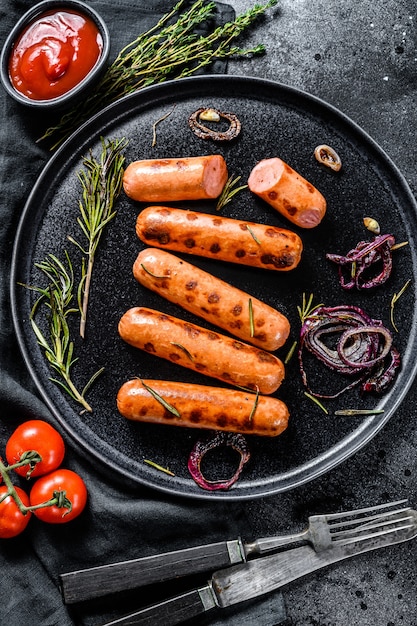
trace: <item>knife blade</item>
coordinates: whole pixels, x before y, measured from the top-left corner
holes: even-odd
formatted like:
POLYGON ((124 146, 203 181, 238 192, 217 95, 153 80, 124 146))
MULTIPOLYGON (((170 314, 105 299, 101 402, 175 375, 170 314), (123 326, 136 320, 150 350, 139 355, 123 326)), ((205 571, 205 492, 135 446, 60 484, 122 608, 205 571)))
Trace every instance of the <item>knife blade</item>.
POLYGON ((322 552, 317 552, 308 545, 288 550, 229 567, 214 573, 206 585, 112 621, 102 626, 174 626, 208 611, 225 608, 260 596, 275 590, 301 577, 332 564, 366 552, 404 542, 417 537, 417 511, 413 511, 413 521, 408 528, 404 528, 393 533, 371 538, 361 542, 332 547, 322 552))

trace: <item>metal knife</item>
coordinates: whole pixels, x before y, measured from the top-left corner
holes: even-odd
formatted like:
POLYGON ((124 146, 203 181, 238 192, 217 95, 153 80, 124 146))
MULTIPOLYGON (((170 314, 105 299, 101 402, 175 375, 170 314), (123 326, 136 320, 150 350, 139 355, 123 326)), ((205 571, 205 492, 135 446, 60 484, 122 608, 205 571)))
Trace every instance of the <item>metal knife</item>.
POLYGON ((357 543, 334 547, 319 553, 309 546, 303 546, 240 564, 215 572, 206 585, 107 623, 102 626, 174 626, 208 611, 228 607, 269 593, 301 577, 331 564, 369 551, 407 541, 417 536, 417 512, 413 512, 413 522, 408 528, 357 543))

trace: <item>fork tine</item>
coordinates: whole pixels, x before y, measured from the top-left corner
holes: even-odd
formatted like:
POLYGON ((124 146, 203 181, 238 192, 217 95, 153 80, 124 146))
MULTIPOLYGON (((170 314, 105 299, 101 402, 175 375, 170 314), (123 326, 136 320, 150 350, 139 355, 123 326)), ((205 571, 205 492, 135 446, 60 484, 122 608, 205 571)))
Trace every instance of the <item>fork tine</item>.
POLYGON ((412 509, 405 509, 404 512, 408 510, 411 513, 397 517, 393 517, 381 519, 372 523, 362 525, 353 529, 349 529, 345 531, 338 531, 331 535, 332 543, 340 544, 344 545, 382 536, 390 533, 397 532, 411 528, 416 525, 412 509))
POLYGON ((346 511, 338 513, 331 513, 326 515, 326 518, 328 521, 350 517, 357 517, 360 515, 377 511, 382 511, 383 509, 402 506, 408 503, 408 499, 403 499, 405 500, 401 500, 383 504, 360 509, 355 509, 350 511, 346 511))
POLYGON ((388 529, 377 532, 364 535, 359 535, 355 537, 348 538, 344 540, 337 540, 334 542, 341 545, 345 545, 355 543, 383 536, 388 534, 405 530, 412 528, 415 525, 412 523, 394 527, 388 529))
POLYGON ((359 527, 364 525, 369 526, 371 525, 371 522, 376 522, 387 519, 392 518, 408 511, 410 511, 410 507, 406 507, 394 510, 381 513, 374 515, 370 515, 359 517, 352 519, 344 521, 340 521, 333 523, 329 523, 329 531, 333 534, 337 534, 336 528, 346 528, 350 526, 354 526, 353 531, 359 527))

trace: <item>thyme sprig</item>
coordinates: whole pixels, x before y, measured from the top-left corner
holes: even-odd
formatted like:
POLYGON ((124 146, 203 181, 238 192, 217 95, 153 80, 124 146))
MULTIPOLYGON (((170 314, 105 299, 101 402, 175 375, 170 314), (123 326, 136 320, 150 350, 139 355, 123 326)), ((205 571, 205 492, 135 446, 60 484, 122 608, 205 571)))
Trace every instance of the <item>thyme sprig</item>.
POLYGON ((82 187, 82 199, 79 203, 80 216, 76 219, 87 242, 86 246, 81 245, 77 240, 70 236, 67 238, 73 243, 78 246, 87 258, 87 262, 82 264, 82 276, 78 290, 78 299, 81 316, 80 321, 80 335, 84 338, 85 334, 90 287, 96 251, 105 227, 115 216, 114 204, 120 193, 121 189, 125 158, 122 152, 127 145, 127 140, 123 138, 107 141, 101 138, 102 151, 98 159, 91 153, 82 160, 86 169, 80 171, 78 176, 82 187))
POLYGON ((48 128, 39 141, 55 137, 55 143, 51 146, 52 151, 59 145, 82 123, 111 103, 128 94, 154 84, 190 76, 211 64, 214 60, 261 54, 266 50, 262 44, 249 48, 242 48, 234 44, 241 34, 253 24, 268 9, 276 4, 277 0, 269 0, 263 5, 257 4, 234 20, 218 27, 207 35, 198 34, 198 26, 212 18, 216 10, 216 3, 204 0, 197 0, 186 10, 186 0, 179 0, 168 13, 163 16, 154 27, 142 34, 120 51, 117 57, 109 67, 93 92, 89 96, 63 115, 56 125, 48 128))
POLYGON ((28 287, 40 295, 31 309, 30 321, 37 340, 45 355, 52 369, 58 373, 59 377, 50 379, 60 386, 77 402, 88 412, 92 411, 91 407, 85 399, 85 395, 88 389, 101 372, 100 370, 94 374, 82 391, 78 390, 72 380, 72 368, 77 359, 73 355, 74 344, 71 340, 68 319, 74 314, 78 314, 78 308, 73 306, 74 296, 74 274, 72 264, 67 251, 65 251, 66 263, 61 262, 54 254, 49 254, 45 260, 35 264, 38 269, 42 271, 49 281, 47 287, 28 287), (47 312, 48 338, 46 332, 42 331, 35 319, 39 314, 43 304, 47 312))

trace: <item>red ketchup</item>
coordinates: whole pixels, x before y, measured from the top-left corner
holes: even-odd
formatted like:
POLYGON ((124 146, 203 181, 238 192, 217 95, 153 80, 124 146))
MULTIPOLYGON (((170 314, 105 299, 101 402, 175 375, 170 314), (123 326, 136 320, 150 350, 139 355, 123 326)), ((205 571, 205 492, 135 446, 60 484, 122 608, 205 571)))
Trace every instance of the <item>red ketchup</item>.
POLYGON ((33 100, 49 100, 64 94, 80 83, 95 65, 101 53, 103 45, 101 34, 92 19, 71 10, 64 9, 46 12, 33 21, 23 32, 15 44, 10 57, 9 66, 10 77, 16 90, 33 100))

